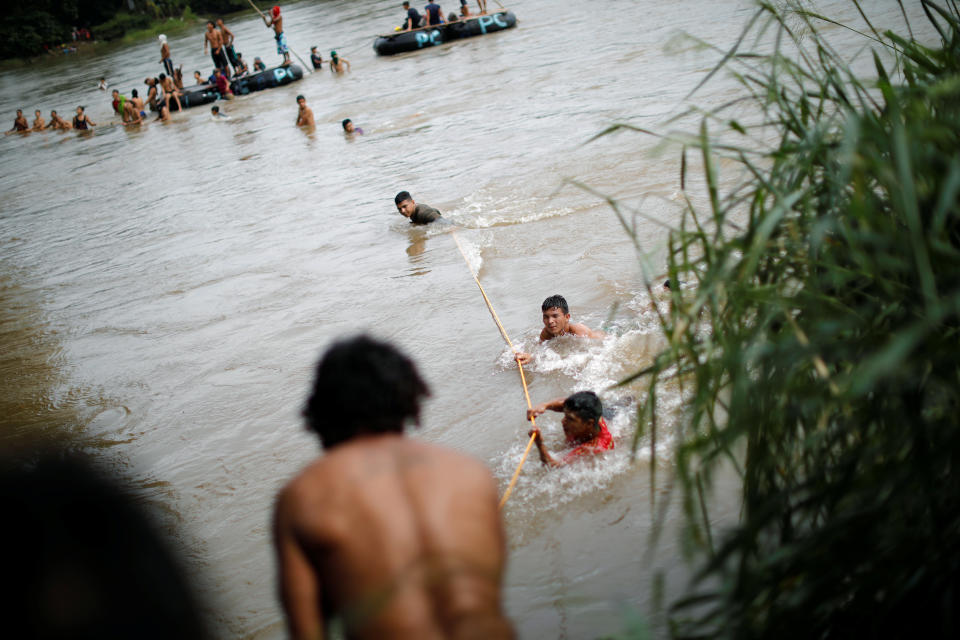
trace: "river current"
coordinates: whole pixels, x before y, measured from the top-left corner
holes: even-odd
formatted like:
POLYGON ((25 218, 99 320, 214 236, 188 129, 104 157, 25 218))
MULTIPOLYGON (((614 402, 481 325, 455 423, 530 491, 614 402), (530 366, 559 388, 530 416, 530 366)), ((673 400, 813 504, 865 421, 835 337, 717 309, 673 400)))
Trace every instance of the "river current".
MULTIPOLYGON (((417 437, 453 447, 487 462, 504 489, 526 445, 525 401, 517 370, 470 274, 475 270, 513 342, 537 356, 527 374, 534 403, 583 389, 602 390, 650 362, 661 342, 644 278, 661 285, 666 227, 677 222, 681 205, 679 149, 633 131, 590 139, 617 122, 660 131, 690 103, 714 107, 738 93, 737 85, 721 73, 689 101, 685 98, 722 55, 683 34, 729 48, 755 9, 752 2, 617 0, 599 3, 516 0, 517 28, 410 54, 377 58, 371 46, 376 33, 389 31, 404 18, 399 2, 333 0, 284 4, 286 32, 292 48, 306 59, 311 45, 349 59, 353 71, 337 78, 325 69, 296 83, 218 103, 229 118, 217 122, 203 106, 139 127, 116 127, 108 93, 95 88, 101 75, 125 94, 161 71, 157 41, 54 59, 0 75, 0 114, 12 121, 15 108, 71 115, 79 104, 99 126, 92 134, 49 132, 0 139, 0 272, 4 433, 53 441, 65 431, 81 435, 125 470, 182 546, 220 638, 283 638, 269 532, 272 498, 280 486, 320 451, 299 418, 316 358, 333 339, 363 331, 393 342, 413 357, 433 389, 417 437), (574 320, 607 330, 610 337, 593 343, 565 337, 538 347, 541 300, 557 292, 568 298, 574 320), (394 210, 393 195, 404 189, 441 211, 448 224, 415 229, 394 210), (608 203, 573 180, 644 213, 634 221, 643 260, 608 203), (304 94, 318 121, 311 132, 295 128, 297 94, 304 94), (349 116, 366 134, 347 138, 339 122, 349 116), (468 254, 468 267, 450 236, 454 227, 468 254)), ((522 638, 593 637, 624 629, 634 612, 647 617, 655 599, 653 573, 664 571, 666 596, 681 594, 687 575, 676 533, 681 511, 668 487, 670 435, 681 402, 677 395, 665 397, 657 447, 642 438, 637 458, 630 460, 637 389, 605 390, 603 399, 623 406, 610 422, 618 448, 605 458, 553 473, 529 459, 504 513, 511 554, 503 601, 522 638), (667 531, 654 548, 647 546, 658 513, 667 531)), ((279 63, 270 32, 252 12, 226 17, 245 59, 279 63)), ((169 39, 175 65, 211 73, 199 26, 169 39)), ((854 7, 844 0, 806 3, 823 14, 863 27, 854 7)), ((879 28, 903 25, 896 1, 876 1, 869 6, 879 28)), ((865 44, 858 35, 825 24, 839 48, 855 53, 865 44)), ((717 518, 736 517, 735 491, 722 489, 715 498, 717 518)), ((550 448, 562 447, 558 415, 541 420, 550 448)), ((915 6, 911 24, 926 29, 915 6)))

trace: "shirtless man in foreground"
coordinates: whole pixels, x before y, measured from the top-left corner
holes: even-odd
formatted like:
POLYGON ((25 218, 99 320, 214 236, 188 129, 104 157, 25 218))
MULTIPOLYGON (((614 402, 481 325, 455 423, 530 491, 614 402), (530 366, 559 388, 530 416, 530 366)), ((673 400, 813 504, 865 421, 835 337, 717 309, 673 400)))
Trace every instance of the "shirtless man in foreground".
MULTIPOLYGON (((598 339, 602 338, 606 335, 602 331, 592 330, 583 324, 571 323, 568 304, 562 295, 553 295, 544 300, 541 307, 544 327, 541 331, 539 338, 540 343, 565 335, 570 335, 598 339)), ((529 364, 532 360, 532 356, 528 353, 518 352, 515 359, 522 365, 529 364)))
POLYGON ((505 561, 505 542, 497 505, 497 487, 488 469, 480 462, 448 449, 403 437, 404 425, 419 420, 420 400, 430 392, 411 361, 391 346, 363 336, 334 344, 319 363, 312 393, 304 412, 309 430, 316 432, 327 452, 281 489, 274 507, 274 543, 278 559, 280 594, 292 639, 322 638, 331 618, 340 617, 347 639, 414 638, 513 638, 513 632, 501 609, 500 591, 505 561))

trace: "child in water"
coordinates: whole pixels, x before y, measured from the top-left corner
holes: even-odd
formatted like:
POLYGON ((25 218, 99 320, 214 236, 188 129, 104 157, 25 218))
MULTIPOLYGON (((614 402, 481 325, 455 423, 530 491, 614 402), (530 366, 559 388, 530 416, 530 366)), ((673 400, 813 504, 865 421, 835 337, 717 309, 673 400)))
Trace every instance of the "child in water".
POLYGON ((345 133, 349 135, 357 133, 355 134, 363 135, 363 131, 360 127, 355 127, 351 119, 347 118, 342 121, 342 126, 345 133))

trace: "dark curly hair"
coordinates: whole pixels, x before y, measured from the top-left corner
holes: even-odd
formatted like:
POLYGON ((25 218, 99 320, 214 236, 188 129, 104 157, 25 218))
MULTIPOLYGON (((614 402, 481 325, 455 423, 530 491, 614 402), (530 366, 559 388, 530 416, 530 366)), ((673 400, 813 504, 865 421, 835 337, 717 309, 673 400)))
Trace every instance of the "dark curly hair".
POLYGON ((329 348, 318 364, 313 389, 304 411, 308 429, 318 434, 324 447, 329 448, 362 433, 402 432, 408 419, 418 424, 421 398, 429 396, 429 388, 420 376, 413 362, 390 344, 362 335, 337 342, 329 348))

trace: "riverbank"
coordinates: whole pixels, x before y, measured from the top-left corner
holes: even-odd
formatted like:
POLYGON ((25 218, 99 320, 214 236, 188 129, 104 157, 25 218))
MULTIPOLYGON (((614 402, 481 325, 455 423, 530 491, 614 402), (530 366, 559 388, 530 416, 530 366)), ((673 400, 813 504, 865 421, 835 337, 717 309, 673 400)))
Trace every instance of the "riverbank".
POLYGON ((199 27, 208 18, 195 15, 188 7, 182 17, 153 20, 148 26, 128 31, 118 38, 109 40, 102 40, 67 42, 51 48, 47 53, 29 57, 0 60, 0 72, 33 67, 51 60, 58 60, 70 61, 110 51, 114 49, 128 46, 155 38, 158 34, 177 35, 195 27, 199 27))

